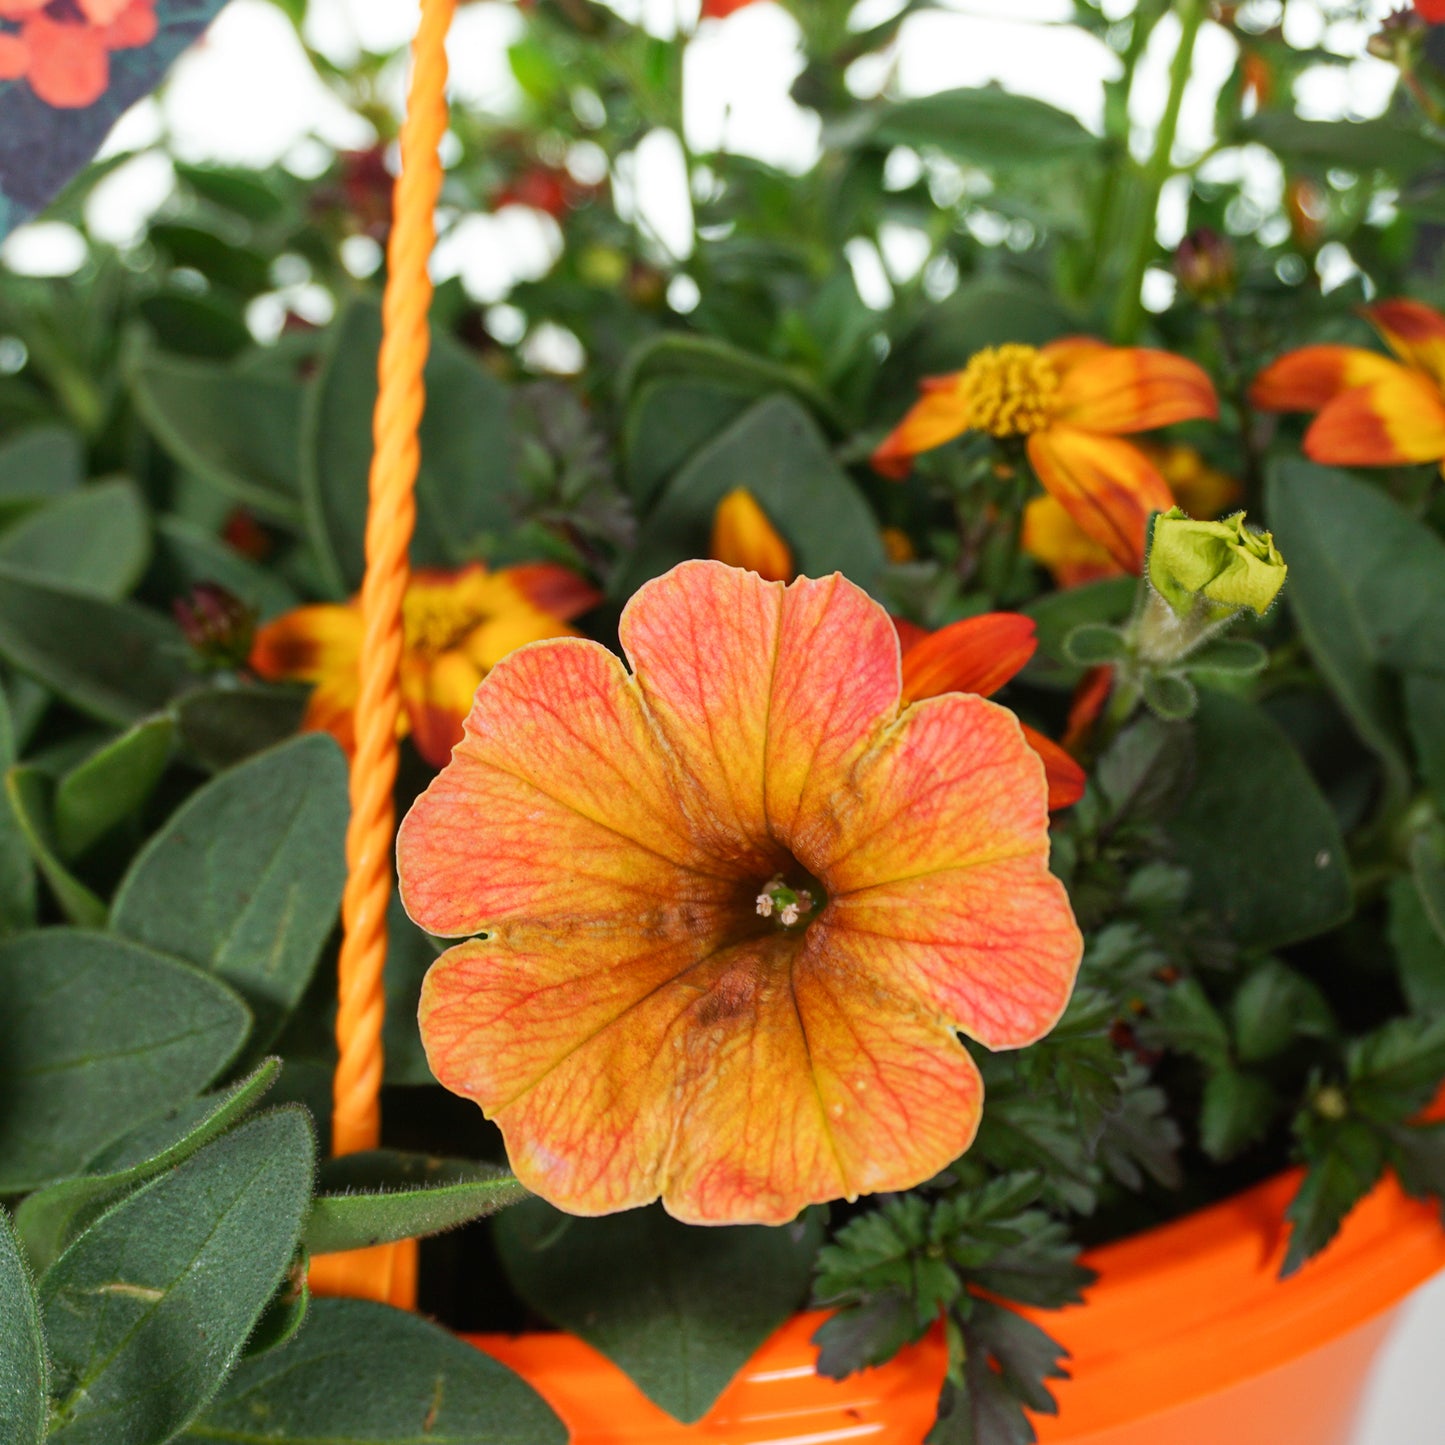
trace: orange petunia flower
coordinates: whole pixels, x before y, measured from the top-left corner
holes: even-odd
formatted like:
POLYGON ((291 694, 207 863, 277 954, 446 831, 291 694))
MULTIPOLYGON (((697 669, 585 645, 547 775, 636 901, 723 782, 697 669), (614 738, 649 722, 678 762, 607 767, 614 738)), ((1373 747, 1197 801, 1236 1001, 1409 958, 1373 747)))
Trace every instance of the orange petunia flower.
POLYGON ((982 1081, 955 1028, 994 1049, 1024 1046, 1045 1034, 1068 1002, 1082 945, 1063 887, 1050 873, 1043 769, 1008 711, 958 692, 903 706, 898 641, 885 610, 840 576, 783 585, 710 561, 691 561, 643 587, 624 610, 619 633, 633 672, 597 643, 548 641, 509 656, 483 683, 454 756, 401 826, 397 856, 404 904, 421 927, 443 936, 486 935, 450 949, 427 974, 420 1009, 421 1033, 435 1076, 497 1121, 522 1184, 571 1213, 602 1214, 661 1199, 682 1221, 783 1223, 811 1202, 912 1187, 968 1149, 982 1113, 982 1081))
MULTIPOLYGON (((544 639, 577 635, 565 622, 598 604, 601 595, 570 570, 554 564, 528 564, 490 572, 478 562, 453 572, 426 570, 413 573, 404 600, 404 650, 401 667, 402 735, 410 732, 421 755, 436 768, 444 765, 457 740, 477 687, 488 670, 514 649, 544 639)), ((330 732, 349 752, 354 745, 353 731, 363 630, 359 601, 342 604, 318 604, 295 609, 258 629, 250 658, 251 669, 267 680, 296 680, 315 683, 303 722, 304 729, 330 732)))
POLYGON ((60 110, 84 108, 100 99, 110 82, 109 52, 147 46, 158 34, 155 0, 76 0, 71 4, 59 4, 52 0, 0 0, 0 20, 20 21, 19 33, 0 33, 0 80, 26 79, 37 98, 60 110))
MULTIPOLYGON (((1011 613, 989 613, 965 619, 931 633, 895 617, 894 621, 902 646, 902 690, 905 703, 958 691, 990 698, 1025 667, 1037 649, 1036 624, 1030 617, 1011 613)), ((1020 723, 1026 741, 1044 762, 1050 812, 1075 804, 1084 793, 1087 776, 1075 760, 1058 744, 1028 725, 1020 723)))
POLYGON ((913 457, 973 429, 1001 438, 1024 438, 1034 474, 1081 528, 1125 570, 1141 570, 1149 515, 1174 505, 1164 478, 1137 446, 1120 439, 1122 435, 1218 414, 1217 398, 1209 378, 1195 363, 1167 352, 1109 346, 1089 338, 1067 338, 1040 348, 1012 344, 977 352, 961 372, 923 381, 921 399, 872 455, 873 466, 886 477, 901 478, 909 471, 913 457))
POLYGON ((1313 345, 1282 355, 1256 378, 1251 391, 1251 403, 1264 411, 1318 411, 1305 436, 1304 451, 1314 461, 1332 465, 1377 466, 1445 460, 1445 317, 1430 307, 1409 299, 1396 299, 1365 308, 1363 312, 1399 360, 1368 349, 1338 345, 1313 345))
MULTIPOLYGON (((1031 500, 1025 507, 1020 543, 1023 550, 1047 567, 1060 587, 1070 587, 1094 580, 1143 570, 1120 567, 1108 550, 1083 531, 1059 502, 1047 494, 1031 500)), ((1209 466, 1195 449, 1181 444, 1141 443, 1140 449, 1164 478, 1176 503, 1195 519, 1213 519, 1241 498, 1242 489, 1236 480, 1209 466)))

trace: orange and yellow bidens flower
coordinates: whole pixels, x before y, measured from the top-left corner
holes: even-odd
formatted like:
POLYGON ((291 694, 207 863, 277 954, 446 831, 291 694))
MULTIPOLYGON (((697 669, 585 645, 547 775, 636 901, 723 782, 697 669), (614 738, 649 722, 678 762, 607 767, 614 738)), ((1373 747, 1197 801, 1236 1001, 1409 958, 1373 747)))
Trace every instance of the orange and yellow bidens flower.
POLYGON ((913 457, 975 429, 999 439, 1025 438, 1028 459, 1040 482, 1088 536, 1101 545, 1122 569, 1141 571, 1149 516, 1174 504, 1167 484, 1143 452, 1120 436, 1192 419, 1217 417, 1219 403, 1209 378, 1195 363, 1170 353, 1136 348, 1116 348, 1089 338, 1063 339, 1040 348, 1012 344, 977 352, 961 372, 923 381, 921 399, 872 455, 873 466, 883 475, 899 479, 908 473, 913 457))
POLYGON ((1312 460, 1329 465, 1376 466, 1439 461, 1445 457, 1445 316, 1418 302, 1400 298, 1364 308, 1363 312, 1399 360, 1366 349, 1341 345, 1312 345, 1283 355, 1257 377, 1251 390, 1251 402, 1262 411, 1318 411, 1304 438, 1304 450, 1312 460))
MULTIPOLYGON (((421 756, 434 767, 442 767, 458 739, 476 688, 488 670, 514 649, 542 639, 576 635, 566 622, 598 604, 601 595, 572 571, 551 563, 527 564, 490 571, 478 562, 454 571, 420 570, 412 574, 404 599, 404 649, 401 667, 402 733, 410 732, 421 756)), ((265 680, 314 682, 302 727, 330 732, 350 752, 364 630, 358 600, 342 604, 316 604, 287 613, 258 629, 250 658, 250 667, 265 680)))
POLYGON ((641 588, 624 611, 619 634, 632 669, 590 640, 548 640, 510 655, 485 678, 452 761, 407 815, 397 843, 402 898, 413 920, 436 935, 476 936, 446 952, 425 978, 420 1033, 436 1077, 499 1123, 518 1179, 557 1207, 599 1215, 661 1199, 674 1217, 694 1223, 786 1222, 811 1202, 915 1186, 968 1149, 982 1115, 982 1080, 955 1029, 994 1049, 1022 1047, 1047 1033, 1068 1003, 1082 942, 1062 886, 1050 873, 1044 770, 1009 711, 959 692, 903 706, 898 638, 885 610, 840 576, 782 584, 711 561, 691 561, 641 588))

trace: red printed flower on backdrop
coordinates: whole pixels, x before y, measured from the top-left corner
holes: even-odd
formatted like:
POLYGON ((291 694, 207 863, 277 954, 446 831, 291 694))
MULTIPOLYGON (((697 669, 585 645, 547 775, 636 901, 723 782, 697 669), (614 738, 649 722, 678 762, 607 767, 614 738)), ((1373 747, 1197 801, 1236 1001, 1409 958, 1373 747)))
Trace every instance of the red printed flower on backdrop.
POLYGON ((1264 411, 1318 411, 1304 438, 1305 454, 1319 463, 1352 466, 1377 466, 1445 460, 1445 316, 1414 300, 1396 299, 1366 307, 1363 312, 1399 360, 1368 349, 1339 345, 1311 345, 1281 356, 1257 377, 1250 392, 1253 404, 1264 411))
MULTIPOLYGON (((445 765, 484 674, 512 650, 542 639, 576 635, 566 622, 599 603, 601 595, 571 571, 553 564, 531 564, 490 571, 478 563, 453 572, 423 570, 413 573, 403 602, 404 648, 401 665, 402 733, 410 732, 421 755, 436 768, 445 765)), ((304 729, 330 732, 349 752, 354 745, 354 714, 359 692, 359 661, 364 638, 360 603, 318 604, 293 610, 258 629, 249 664, 258 675, 272 681, 294 680, 315 683, 303 722, 304 729)))
POLYGON ((1167 352, 1109 346, 1087 337, 1060 340, 1040 348, 1011 344, 978 352, 960 372, 923 381, 921 399, 872 455, 873 466, 885 477, 906 477, 914 456, 976 429, 1000 439, 1025 438, 1028 459, 1040 482, 1090 538, 1101 544, 1122 569, 1141 571, 1149 515, 1173 506, 1171 491, 1153 463, 1122 435, 1219 414, 1217 398, 1208 376, 1193 362, 1167 352))
POLYGON ((1414 7, 1417 14, 1426 21, 1432 24, 1445 23, 1445 0, 1414 0, 1414 7))
POLYGON ((109 52, 147 46, 158 34, 155 0, 0 0, 0 21, 19 22, 19 32, 0 32, 0 81, 24 78, 39 99, 55 108, 72 109, 88 107, 102 96, 110 83, 109 52))
POLYGON ((755 0, 702 0, 700 13, 703 18, 713 18, 720 19, 725 18, 753 3, 755 0))
POLYGON ((968 1149, 982 1113, 982 1082, 955 1028, 998 1050, 1041 1038, 1068 1002, 1082 945, 1063 887, 1049 872, 1044 772, 1011 713, 976 696, 955 693, 903 706, 897 636, 885 611, 841 576, 782 584, 713 562, 693 561, 642 587, 624 611, 619 633, 633 672, 597 643, 549 641, 515 652, 487 675, 452 760, 404 820, 397 847, 402 899, 419 926, 445 936, 486 934, 448 950, 426 977, 419 1016, 434 1074, 498 1122, 520 1182, 556 1205, 578 1214, 603 1214, 656 1200, 685 1222, 785 1222, 811 1202, 912 1187, 968 1149))

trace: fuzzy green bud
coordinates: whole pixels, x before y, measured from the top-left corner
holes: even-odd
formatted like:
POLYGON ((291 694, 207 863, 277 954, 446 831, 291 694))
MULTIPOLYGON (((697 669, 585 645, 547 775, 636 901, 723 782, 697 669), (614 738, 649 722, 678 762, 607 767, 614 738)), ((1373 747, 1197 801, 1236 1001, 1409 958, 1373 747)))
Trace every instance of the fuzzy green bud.
POLYGON ((1155 519, 1147 565, 1149 581, 1177 615, 1184 616, 1194 610, 1198 598, 1222 611, 1250 610, 1262 616, 1273 603, 1286 579, 1287 567, 1269 533, 1248 529, 1242 511, 1218 521, 1195 521, 1177 507, 1155 519))

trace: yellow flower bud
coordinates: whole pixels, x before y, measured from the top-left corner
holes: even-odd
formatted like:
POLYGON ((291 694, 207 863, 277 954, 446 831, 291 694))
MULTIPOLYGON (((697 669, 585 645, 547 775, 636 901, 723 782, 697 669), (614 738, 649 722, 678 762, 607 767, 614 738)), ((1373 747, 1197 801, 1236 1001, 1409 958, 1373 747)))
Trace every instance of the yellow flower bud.
POLYGON ((1156 518, 1148 559, 1148 577, 1153 586, 1178 616, 1190 613, 1199 598, 1227 610, 1249 609, 1262 616, 1270 607, 1284 584, 1287 568, 1269 533, 1247 528, 1243 511, 1217 521, 1192 520, 1178 507, 1156 518))

